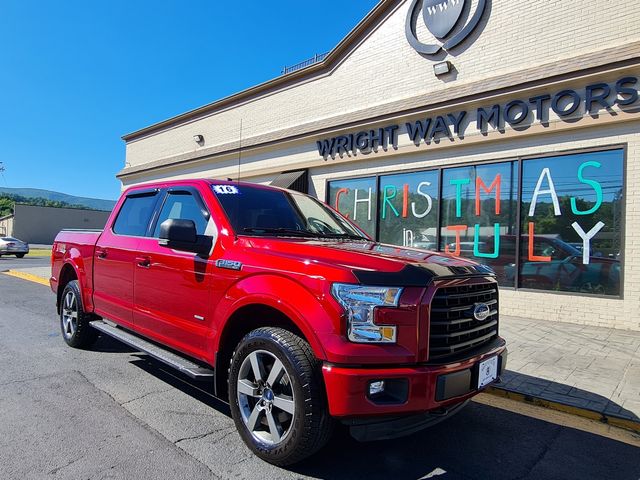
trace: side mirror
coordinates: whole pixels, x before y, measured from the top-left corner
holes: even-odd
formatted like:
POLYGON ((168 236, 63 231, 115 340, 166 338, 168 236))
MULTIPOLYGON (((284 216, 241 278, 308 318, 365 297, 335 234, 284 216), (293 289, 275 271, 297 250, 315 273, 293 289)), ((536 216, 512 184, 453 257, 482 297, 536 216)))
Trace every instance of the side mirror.
POLYGON ((159 241, 159 245, 165 247, 181 251, 193 252, 202 255, 208 254, 212 246, 212 241, 211 237, 197 234, 196 226, 193 220, 183 219, 167 219, 160 226, 159 241))

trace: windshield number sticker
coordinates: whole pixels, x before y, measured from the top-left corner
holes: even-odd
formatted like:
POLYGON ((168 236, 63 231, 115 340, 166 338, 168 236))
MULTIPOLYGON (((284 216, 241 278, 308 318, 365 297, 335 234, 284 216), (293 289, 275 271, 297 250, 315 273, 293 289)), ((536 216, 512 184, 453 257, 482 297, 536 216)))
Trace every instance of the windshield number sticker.
POLYGON ((237 187, 232 185, 213 185, 213 189, 215 193, 220 194, 237 194, 240 192, 239 191, 237 187))

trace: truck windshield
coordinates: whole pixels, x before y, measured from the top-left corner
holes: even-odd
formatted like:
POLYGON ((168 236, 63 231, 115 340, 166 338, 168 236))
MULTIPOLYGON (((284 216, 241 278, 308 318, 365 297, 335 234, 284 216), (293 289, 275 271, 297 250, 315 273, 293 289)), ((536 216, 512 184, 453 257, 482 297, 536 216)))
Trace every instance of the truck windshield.
POLYGON ((323 204, 310 196, 286 191, 242 185, 217 185, 213 184, 212 188, 237 234, 242 235, 277 236, 287 236, 360 239, 369 240, 366 235, 323 204))

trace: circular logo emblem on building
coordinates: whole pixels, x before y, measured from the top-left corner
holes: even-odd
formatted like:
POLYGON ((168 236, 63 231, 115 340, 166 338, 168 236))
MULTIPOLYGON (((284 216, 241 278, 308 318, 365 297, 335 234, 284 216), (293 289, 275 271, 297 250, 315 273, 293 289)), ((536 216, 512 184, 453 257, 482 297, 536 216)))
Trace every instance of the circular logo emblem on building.
POLYGON ((411 46, 421 54, 430 55, 436 54, 442 49, 447 50, 456 46, 468 37, 478 24, 486 9, 487 0, 478 0, 475 11, 465 16, 469 19, 460 30, 452 34, 456 26, 461 21, 466 4, 471 9, 472 0, 413 0, 408 11, 405 30, 407 39, 411 46), (416 28, 419 21, 423 22, 436 41, 432 43, 421 42, 416 36, 416 28))
POLYGON ((473 316, 476 320, 480 321, 484 321, 490 316, 491 312, 490 307, 485 303, 477 303, 474 307, 473 312, 473 316))

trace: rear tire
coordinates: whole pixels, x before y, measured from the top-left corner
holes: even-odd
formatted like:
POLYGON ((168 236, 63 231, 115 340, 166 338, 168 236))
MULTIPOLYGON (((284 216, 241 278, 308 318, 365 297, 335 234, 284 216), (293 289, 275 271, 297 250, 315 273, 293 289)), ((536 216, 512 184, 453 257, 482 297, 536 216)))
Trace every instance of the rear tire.
POLYGON ((261 459, 278 466, 286 466, 299 462, 315 453, 327 443, 333 430, 333 420, 329 415, 320 363, 315 357, 308 343, 297 335, 281 328, 263 327, 250 332, 242 339, 233 355, 229 371, 229 402, 233 419, 243 441, 261 459))
POLYGON ((87 348, 97 340, 98 332, 90 326, 89 322, 94 319, 92 315, 85 313, 83 305, 78 280, 72 280, 64 288, 61 299, 60 312, 60 318, 62 334, 65 341, 68 345, 74 348, 87 348))

